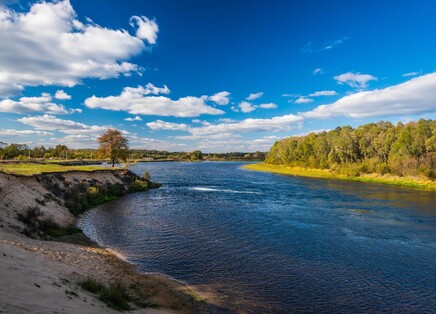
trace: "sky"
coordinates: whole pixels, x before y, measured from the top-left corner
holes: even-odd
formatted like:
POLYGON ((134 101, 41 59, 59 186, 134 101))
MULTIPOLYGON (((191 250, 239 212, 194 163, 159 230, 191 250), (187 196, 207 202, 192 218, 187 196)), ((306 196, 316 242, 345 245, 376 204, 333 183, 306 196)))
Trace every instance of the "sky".
POLYGON ((436 2, 431 0, 308 1, 228 0, 142 0, 94 0, 34 1, 0 0, 0 141, 48 147, 63 144, 73 148, 95 148, 98 136, 110 127, 120 129, 129 140, 130 147, 174 151, 233 152, 267 151, 274 142, 282 138, 333 129, 338 126, 349 125, 356 127, 362 124, 384 120, 394 123, 436 118, 436 2))

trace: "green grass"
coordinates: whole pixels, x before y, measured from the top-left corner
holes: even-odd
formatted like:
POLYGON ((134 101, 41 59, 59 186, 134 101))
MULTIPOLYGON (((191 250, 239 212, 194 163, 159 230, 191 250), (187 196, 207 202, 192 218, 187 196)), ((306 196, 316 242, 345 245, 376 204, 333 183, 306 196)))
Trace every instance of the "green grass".
POLYGON ((60 172, 71 171, 87 171, 106 170, 110 170, 114 168, 106 168, 99 166, 66 166, 54 164, 47 164, 25 163, 10 164, 8 163, 0 163, 0 171, 5 173, 23 175, 29 176, 44 173, 60 172))
POLYGON ((336 174, 329 170, 298 167, 289 167, 281 165, 270 165, 262 163, 257 164, 248 164, 243 166, 244 169, 267 172, 277 173, 281 174, 299 176, 319 178, 325 178, 343 180, 349 180, 365 182, 386 184, 407 187, 436 191, 436 182, 422 177, 402 177, 390 175, 366 174, 359 176, 349 176, 341 174, 336 174))

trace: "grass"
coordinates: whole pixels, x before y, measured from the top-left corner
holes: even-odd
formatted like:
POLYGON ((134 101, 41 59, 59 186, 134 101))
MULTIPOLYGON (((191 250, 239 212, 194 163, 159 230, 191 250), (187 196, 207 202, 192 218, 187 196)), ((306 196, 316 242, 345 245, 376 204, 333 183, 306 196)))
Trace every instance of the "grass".
POLYGON ((336 174, 329 170, 298 167, 289 167, 281 165, 270 165, 262 163, 257 164, 248 164, 243 166, 244 169, 267 172, 298 176, 318 178, 323 178, 345 180, 349 180, 365 182, 386 184, 407 187, 436 191, 436 182, 422 177, 402 177, 390 175, 366 174, 358 176, 349 176, 341 174, 336 174))
POLYGON ((20 163, 14 164, 4 163, 0 163, 0 172, 12 174, 24 175, 29 176, 44 173, 60 172, 71 171, 87 171, 106 170, 110 170, 114 168, 106 168, 99 166, 66 166, 55 164, 48 164, 26 163, 20 163))
POLYGON ((152 303, 147 300, 148 297, 142 294, 138 289, 134 288, 134 296, 131 296, 127 288, 119 282, 113 283, 108 286, 101 283, 93 278, 89 277, 77 284, 83 289, 97 295, 100 300, 104 302, 108 306, 119 311, 127 311, 132 309, 130 302, 132 302, 136 305, 143 308, 148 307, 156 307, 156 305, 152 303))

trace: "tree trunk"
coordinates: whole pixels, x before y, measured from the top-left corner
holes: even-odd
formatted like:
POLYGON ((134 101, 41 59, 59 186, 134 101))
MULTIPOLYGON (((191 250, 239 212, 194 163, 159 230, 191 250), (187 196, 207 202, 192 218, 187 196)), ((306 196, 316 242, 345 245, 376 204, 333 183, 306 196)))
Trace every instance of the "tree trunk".
POLYGON ((115 158, 112 158, 112 167, 114 167, 115 163, 115 158))

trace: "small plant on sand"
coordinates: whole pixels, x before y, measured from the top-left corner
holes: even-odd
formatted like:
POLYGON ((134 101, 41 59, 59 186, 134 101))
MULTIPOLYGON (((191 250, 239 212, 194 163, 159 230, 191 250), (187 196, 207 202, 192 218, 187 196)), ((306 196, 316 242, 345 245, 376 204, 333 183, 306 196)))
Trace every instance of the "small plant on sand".
POLYGON ((97 295, 100 300, 104 302, 108 306, 119 311, 126 311, 131 309, 129 302, 131 300, 126 287, 118 282, 110 284, 108 287, 103 284, 92 278, 89 277, 84 280, 78 283, 81 288, 97 295))

